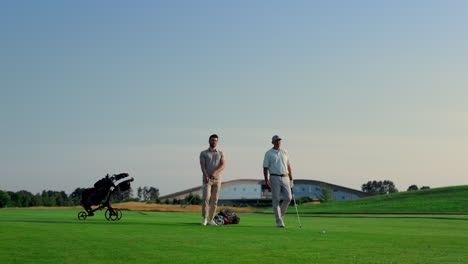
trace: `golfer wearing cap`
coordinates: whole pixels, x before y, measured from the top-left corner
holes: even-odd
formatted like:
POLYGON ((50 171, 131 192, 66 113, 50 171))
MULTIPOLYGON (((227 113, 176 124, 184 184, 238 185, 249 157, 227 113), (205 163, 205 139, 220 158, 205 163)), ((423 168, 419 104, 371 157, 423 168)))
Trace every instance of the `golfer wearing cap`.
POLYGON ((283 219, 292 197, 291 192, 291 186, 293 178, 288 152, 281 148, 281 138, 276 134, 272 139, 273 148, 266 152, 263 163, 263 171, 265 182, 272 191, 272 203, 276 220, 277 227, 285 227, 283 219), (283 197, 283 201, 280 206, 280 197, 281 193, 283 197))
POLYGON ((216 225, 213 219, 216 211, 219 194, 221 187, 221 174, 225 167, 226 163, 224 153, 217 149, 218 139, 218 135, 214 134, 209 137, 209 143, 210 147, 200 153, 200 164, 203 175, 203 196, 202 215, 203 219, 201 225, 216 225), (209 221, 207 221, 207 217, 209 217, 209 221))

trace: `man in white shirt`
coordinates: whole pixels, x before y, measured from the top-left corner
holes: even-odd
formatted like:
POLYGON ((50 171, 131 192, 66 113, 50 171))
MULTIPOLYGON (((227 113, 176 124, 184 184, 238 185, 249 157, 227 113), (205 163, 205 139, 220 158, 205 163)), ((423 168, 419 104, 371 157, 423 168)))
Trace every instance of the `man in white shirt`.
POLYGON ((291 184, 293 179, 291 167, 288 152, 285 150, 280 148, 282 139, 276 134, 272 139, 273 148, 266 152, 263 163, 263 171, 265 182, 272 191, 272 203, 276 220, 277 227, 285 227, 283 219, 292 197, 291 190, 291 184), (283 197, 283 201, 280 206, 280 197, 281 193, 283 197))

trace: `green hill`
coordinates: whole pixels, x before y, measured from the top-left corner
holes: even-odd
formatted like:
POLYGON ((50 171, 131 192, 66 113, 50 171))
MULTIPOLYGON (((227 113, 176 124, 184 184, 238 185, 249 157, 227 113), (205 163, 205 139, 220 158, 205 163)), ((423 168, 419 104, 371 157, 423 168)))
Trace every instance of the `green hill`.
MULTIPOLYGON (((463 186, 458 186, 438 188, 404 192, 385 195, 380 195, 352 200, 326 203, 320 204, 315 204, 303 205, 299 207, 300 213, 402 213, 417 214, 421 213, 428 214, 468 214, 468 185, 463 186)), ((288 210, 289 213, 295 212, 292 206, 288 210)))

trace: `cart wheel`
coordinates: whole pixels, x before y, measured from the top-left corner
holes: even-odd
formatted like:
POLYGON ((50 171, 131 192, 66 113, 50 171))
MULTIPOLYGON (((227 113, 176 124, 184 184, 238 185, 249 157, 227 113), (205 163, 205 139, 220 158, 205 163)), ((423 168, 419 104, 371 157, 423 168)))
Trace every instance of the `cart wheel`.
POLYGON ((118 220, 118 214, 117 209, 111 209, 113 210, 107 209, 105 213, 105 218, 109 221, 114 221, 118 220))
POLYGON ((106 220, 110 221, 111 220, 110 216, 111 218, 111 212, 108 208, 105 212, 105 216, 106 220))
POLYGON ((86 212, 82 211, 81 210, 78 214, 78 219, 81 220, 85 220, 87 217, 88 216, 86 212))
POLYGON ((117 219, 115 220, 120 220, 122 217, 122 211, 119 209, 114 209, 114 211, 115 211, 117 215, 117 219))

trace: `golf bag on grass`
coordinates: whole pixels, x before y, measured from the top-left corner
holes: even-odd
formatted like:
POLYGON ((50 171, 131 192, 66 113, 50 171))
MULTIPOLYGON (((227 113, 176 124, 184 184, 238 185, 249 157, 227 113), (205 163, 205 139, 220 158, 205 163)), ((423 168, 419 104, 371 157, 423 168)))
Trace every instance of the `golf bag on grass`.
POLYGON ((113 192, 118 191, 126 191, 130 189, 131 185, 130 183, 134 180, 133 178, 121 182, 116 185, 115 183, 120 180, 129 176, 129 173, 121 173, 116 175, 110 176, 108 174, 103 178, 96 182, 92 188, 89 188, 83 191, 80 202, 83 207, 86 211, 82 211, 78 213, 78 219, 85 220, 89 216, 93 216, 95 211, 100 210, 107 208, 105 215, 105 219, 114 221, 121 219, 122 213, 119 209, 115 209, 111 207, 110 203, 110 199, 113 192), (99 207, 93 210, 91 205, 100 205, 99 207))
POLYGON ((215 216, 214 220, 217 225, 230 224, 238 224, 240 221, 240 219, 235 213, 228 209, 223 209, 215 216))

